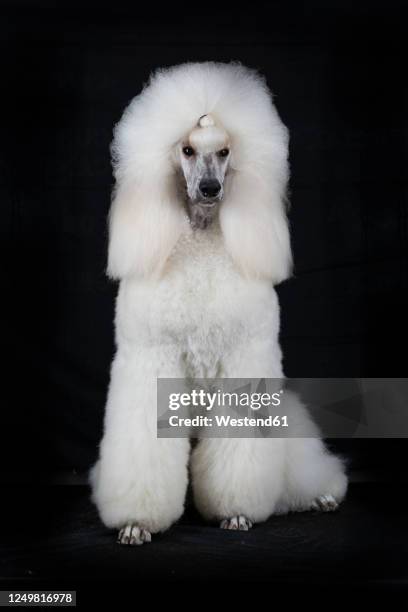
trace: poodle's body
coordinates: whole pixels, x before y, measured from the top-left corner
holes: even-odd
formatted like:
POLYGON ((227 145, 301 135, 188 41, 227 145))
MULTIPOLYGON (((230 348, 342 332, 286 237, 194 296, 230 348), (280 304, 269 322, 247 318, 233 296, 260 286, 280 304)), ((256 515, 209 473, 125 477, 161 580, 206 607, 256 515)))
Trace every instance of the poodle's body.
MULTIPOLYGON (((117 187, 111 215, 109 259, 109 273, 121 280, 116 308, 116 332, 117 352, 113 362, 100 458, 92 473, 93 497, 105 525, 121 529, 121 542, 138 544, 150 540, 150 534, 167 529, 183 512, 190 464, 195 503, 204 517, 221 521, 229 528, 247 529, 251 523, 266 520, 271 514, 319 507, 330 510, 344 497, 347 482, 341 461, 328 453, 318 436, 286 439, 201 439, 190 456, 189 439, 157 439, 156 402, 156 378, 274 378, 283 377, 279 339, 279 305, 273 285, 289 275, 291 259, 289 237, 283 201, 287 178, 287 134, 274 109, 263 81, 254 73, 238 65, 206 64, 187 64, 157 74, 141 95, 130 105, 117 129, 114 147, 117 187), (222 155, 229 158, 216 170, 223 197, 201 198, 209 207, 204 209, 187 184, 187 196, 180 190, 180 166, 188 183, 193 170, 184 168, 190 161, 179 162, 175 148, 193 142, 192 132, 201 116, 213 117, 199 129, 199 136, 211 133, 200 131, 222 125, 222 155)), ((316 431, 295 396, 291 409, 305 426, 301 431, 316 431)), ((184 154, 199 156, 201 144, 192 153, 184 146, 184 154)), ((203 154, 208 163, 211 147, 207 144, 203 154)))

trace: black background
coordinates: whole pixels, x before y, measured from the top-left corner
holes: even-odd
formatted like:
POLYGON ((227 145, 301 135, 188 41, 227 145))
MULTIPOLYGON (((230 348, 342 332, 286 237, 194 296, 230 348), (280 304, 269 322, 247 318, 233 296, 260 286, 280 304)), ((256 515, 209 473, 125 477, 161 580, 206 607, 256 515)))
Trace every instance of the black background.
MULTIPOLYGON (((1 158, 0 162, 2 275, 3 381, 0 474, 1 482, 23 482, 80 480, 96 457, 113 348, 113 308, 116 286, 104 277, 107 245, 106 221, 112 184, 109 151, 113 125, 154 68, 192 60, 238 60, 264 73, 275 95, 276 105, 291 134, 290 156, 292 169, 290 218, 296 275, 278 289, 282 308, 282 341, 287 376, 306 377, 405 377, 407 373, 407 185, 406 12, 403 2, 358 2, 344 1, 274 2, 236 5, 196 3, 146 7, 102 2, 0 1, 1 83, 1 158)), ((351 469, 370 471, 391 480, 404 474, 405 440, 337 441, 336 445, 351 457, 351 469)))

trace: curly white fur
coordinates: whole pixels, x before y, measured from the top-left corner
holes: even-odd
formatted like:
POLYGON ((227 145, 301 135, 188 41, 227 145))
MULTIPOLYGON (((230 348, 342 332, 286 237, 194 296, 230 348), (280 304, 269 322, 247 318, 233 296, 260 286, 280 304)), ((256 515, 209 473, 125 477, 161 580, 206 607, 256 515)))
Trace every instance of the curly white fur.
MULTIPOLYGON (((112 367, 100 458, 92 472, 93 497, 105 525, 120 528, 132 523, 153 533, 167 529, 183 512, 189 461, 196 504, 207 519, 221 519, 244 516, 250 521, 263 521, 272 513, 311 508, 321 496, 340 501, 346 492, 347 481, 341 461, 327 452, 320 438, 274 439, 207 439, 200 441, 190 457, 190 445, 187 439, 156 439, 156 377, 279 377, 283 376, 279 341, 279 305, 273 285, 288 277, 291 269, 291 251, 284 201, 288 177, 288 134, 278 115, 264 80, 256 73, 238 64, 207 63, 187 64, 156 72, 143 92, 130 103, 116 129, 113 147, 116 187, 110 216, 109 275, 121 280, 116 309, 116 331, 117 351, 112 367), (209 115, 228 134, 231 151, 230 167, 218 221, 205 230, 192 229, 178 186, 174 148, 194 129, 202 115, 209 115)), ((295 396, 291 408, 309 426, 308 417, 295 396)))

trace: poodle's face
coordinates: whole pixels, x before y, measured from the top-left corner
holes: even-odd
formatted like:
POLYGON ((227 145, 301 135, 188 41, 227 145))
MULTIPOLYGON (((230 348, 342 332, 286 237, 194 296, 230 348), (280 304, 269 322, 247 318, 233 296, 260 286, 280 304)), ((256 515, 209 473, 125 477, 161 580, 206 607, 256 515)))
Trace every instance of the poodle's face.
POLYGON ((224 195, 224 181, 228 170, 230 155, 228 136, 223 129, 215 125, 211 116, 205 115, 200 120, 197 127, 178 145, 177 155, 185 192, 187 197, 187 207, 193 227, 204 229, 211 223, 218 213, 219 207, 224 195))

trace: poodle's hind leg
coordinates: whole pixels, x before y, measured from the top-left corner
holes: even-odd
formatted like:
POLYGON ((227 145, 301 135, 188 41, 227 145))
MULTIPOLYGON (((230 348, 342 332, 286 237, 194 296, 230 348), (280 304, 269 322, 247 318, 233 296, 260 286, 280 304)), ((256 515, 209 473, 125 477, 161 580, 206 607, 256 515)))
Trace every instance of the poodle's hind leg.
POLYGON ((119 530, 119 542, 123 544, 136 545, 151 541, 151 534, 165 530, 180 517, 183 511, 187 482, 187 469, 189 453, 189 439, 157 439, 156 404, 156 377, 161 375, 167 377, 181 377, 175 350, 159 348, 147 349, 134 358, 124 357, 119 352, 114 360, 105 418, 105 430, 100 449, 100 457, 91 474, 93 499, 106 526, 119 530))
POLYGON ((340 459, 328 451, 320 438, 294 438, 287 440, 287 448, 285 466, 285 478, 282 497, 278 504, 276 512, 281 513, 312 510, 328 512, 336 510, 343 499, 347 489, 347 479, 343 463, 340 459))
POLYGON ((327 495, 322 495, 317 498, 312 502, 311 507, 312 510, 327 512, 334 511, 338 509, 339 503, 333 495, 329 494, 327 495))

